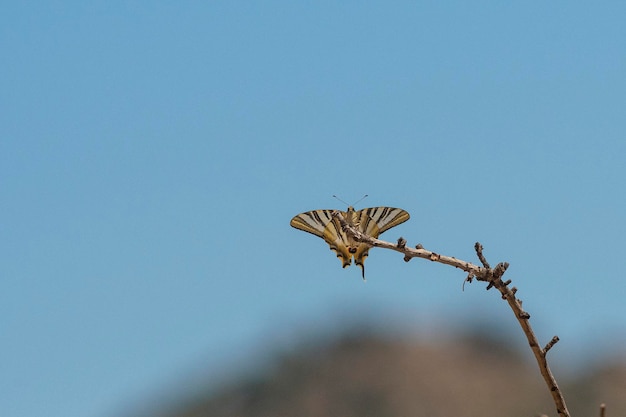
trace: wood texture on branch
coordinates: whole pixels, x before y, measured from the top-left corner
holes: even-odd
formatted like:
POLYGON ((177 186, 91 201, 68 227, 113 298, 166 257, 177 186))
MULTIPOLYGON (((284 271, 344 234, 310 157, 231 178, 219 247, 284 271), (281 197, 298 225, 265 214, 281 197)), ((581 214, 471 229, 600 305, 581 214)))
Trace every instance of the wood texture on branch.
POLYGON ((404 254, 404 259, 407 263, 413 258, 421 258, 458 268, 468 273, 466 280, 471 283, 474 279, 488 283, 487 290, 494 288, 498 289, 503 299, 507 301, 523 331, 533 352, 541 373, 553 399, 559 416, 564 417, 570 417, 564 398, 552 373, 547 363, 546 354, 559 340, 557 336, 553 337, 551 341, 542 349, 529 321, 531 315, 522 309, 522 301, 516 297, 517 288, 509 287, 511 280, 503 281, 502 277, 508 267, 508 263, 500 263, 492 269, 484 256, 482 245, 477 242, 474 247, 478 258, 482 266, 427 250, 420 243, 414 248, 406 246, 407 241, 401 237, 396 244, 371 237, 359 231, 350 225, 343 217, 339 211, 334 211, 333 216, 338 218, 343 230, 357 241, 375 247, 390 249, 404 254))

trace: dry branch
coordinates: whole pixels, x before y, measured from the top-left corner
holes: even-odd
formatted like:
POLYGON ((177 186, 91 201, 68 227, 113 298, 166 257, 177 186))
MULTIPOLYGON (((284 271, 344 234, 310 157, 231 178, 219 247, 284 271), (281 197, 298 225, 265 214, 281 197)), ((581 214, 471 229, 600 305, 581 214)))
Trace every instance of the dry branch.
POLYGON ((484 255, 482 246, 478 241, 475 245, 476 254, 483 266, 479 266, 456 258, 443 255, 424 249, 420 243, 415 248, 407 247, 405 238, 399 238, 396 244, 377 239, 362 233, 353 227, 344 219, 339 211, 334 211, 333 216, 337 217, 344 231, 359 242, 365 243, 373 247, 380 247, 396 251, 404 254, 404 259, 407 263, 413 258, 421 258, 456 267, 468 273, 466 281, 470 282, 474 279, 488 283, 487 290, 494 287, 500 292, 503 299, 507 301, 527 338, 529 344, 537 362, 541 373, 553 398, 559 417, 570 417, 564 398, 547 363, 546 354, 560 340, 556 336, 542 349, 536 336, 529 323, 530 316, 522 307, 522 301, 515 296, 517 291, 516 287, 509 288, 510 280, 503 281, 502 277, 508 267, 508 263, 499 263, 495 268, 491 268, 484 255))

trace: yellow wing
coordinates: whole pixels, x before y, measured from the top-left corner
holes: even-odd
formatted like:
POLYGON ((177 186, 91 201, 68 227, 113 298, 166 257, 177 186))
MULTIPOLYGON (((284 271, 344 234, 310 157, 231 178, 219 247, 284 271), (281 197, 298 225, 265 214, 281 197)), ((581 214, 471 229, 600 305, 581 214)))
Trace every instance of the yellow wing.
MULTIPOLYGON (((335 210, 321 209, 306 212, 299 214, 292 218, 290 223, 292 227, 296 228, 315 235, 324 239, 329 245, 331 250, 335 251, 344 268, 351 264, 352 256, 348 247, 351 240, 342 229, 338 220, 332 217, 332 212, 335 210)), ((347 218, 349 213, 341 212, 343 218, 347 218)))
MULTIPOLYGON (((360 210, 356 212, 354 222, 360 232, 377 239, 383 232, 408 220, 410 217, 409 213, 402 209, 389 207, 373 207, 360 210)), ((355 264, 361 267, 362 271, 362 275, 364 278, 364 261, 368 254, 370 248, 367 244, 359 243, 354 254, 355 264)))
MULTIPOLYGON (((334 210, 322 209, 302 213, 293 217, 290 223, 292 227, 311 233, 324 239, 329 245, 331 250, 335 251, 344 268, 351 264, 354 257, 355 264, 361 267, 364 279, 364 260, 368 255, 369 245, 355 241, 342 230, 339 221, 331 216, 334 210)), ((402 209, 387 207, 376 207, 363 209, 356 212, 353 207, 349 207, 347 212, 340 212, 347 222, 360 231, 372 237, 376 238, 385 231, 406 221, 410 218, 409 214, 402 209)))
MULTIPOLYGON (((333 220, 332 214, 333 210, 323 209, 301 213, 295 216, 291 220, 290 225, 295 228, 311 233, 319 237, 324 237, 324 232, 327 226, 333 220)), ((345 214, 343 211, 342 214, 345 218, 345 214)))

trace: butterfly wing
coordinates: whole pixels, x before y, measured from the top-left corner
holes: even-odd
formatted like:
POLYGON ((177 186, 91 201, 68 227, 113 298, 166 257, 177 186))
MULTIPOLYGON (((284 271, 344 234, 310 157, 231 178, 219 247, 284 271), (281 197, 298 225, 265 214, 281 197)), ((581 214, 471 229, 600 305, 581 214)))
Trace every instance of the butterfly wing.
POLYGON ((365 225, 365 228, 359 227, 361 231, 375 238, 387 230, 409 220, 410 216, 409 213, 402 209, 389 207, 373 207, 357 211, 358 219, 361 225, 365 225))
MULTIPOLYGON (((354 223, 362 233, 366 234, 374 238, 378 238, 383 232, 408 220, 410 217, 409 213, 402 209, 389 207, 373 207, 360 210, 355 213, 355 219, 354 223)), ((362 268, 362 275, 364 278, 364 260, 368 255, 369 247, 367 244, 359 243, 354 254, 355 264, 362 268)))
MULTIPOLYGON (((350 265, 352 260, 352 255, 349 251, 349 243, 351 239, 342 230, 338 219, 332 217, 333 210, 321 209, 302 213, 293 217, 290 224, 293 227, 315 235, 324 239, 329 245, 331 250, 335 251, 344 268, 350 265)), ((344 219, 348 213, 341 212, 344 219)))
POLYGON ((301 213, 293 217, 290 222, 290 225, 295 228, 315 235, 324 239, 324 232, 327 226, 332 220, 332 210, 320 209, 322 210, 315 210, 301 213))

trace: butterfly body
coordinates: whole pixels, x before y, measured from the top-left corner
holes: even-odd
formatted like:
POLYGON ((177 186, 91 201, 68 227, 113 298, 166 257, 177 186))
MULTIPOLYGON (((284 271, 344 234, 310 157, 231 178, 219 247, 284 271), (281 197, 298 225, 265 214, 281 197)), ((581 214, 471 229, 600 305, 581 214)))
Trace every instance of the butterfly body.
MULTIPOLYGON (((361 267, 364 278, 364 260, 368 256, 369 246, 364 243, 358 242, 342 230, 339 220, 331 215, 334 210, 321 209, 301 213, 292 218, 290 223, 292 227, 308 232, 324 239, 329 245, 331 250, 335 251, 344 268, 350 265, 354 259, 355 264, 361 267)), ((373 207, 355 211, 351 205, 346 212, 339 212, 348 224, 366 235, 376 238, 385 231, 406 221, 410 218, 409 213, 399 208, 385 207, 373 207)))

